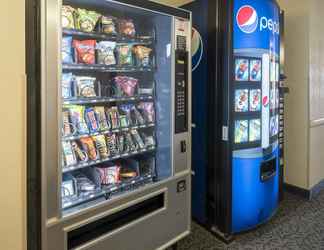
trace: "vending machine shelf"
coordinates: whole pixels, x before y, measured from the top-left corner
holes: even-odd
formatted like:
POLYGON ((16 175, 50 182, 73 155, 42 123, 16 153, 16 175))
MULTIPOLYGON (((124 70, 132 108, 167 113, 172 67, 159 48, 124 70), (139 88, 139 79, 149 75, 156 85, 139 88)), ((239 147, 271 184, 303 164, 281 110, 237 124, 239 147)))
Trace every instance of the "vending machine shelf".
POLYGON ((63 103, 64 105, 75 104, 91 104, 102 103, 121 102, 130 102, 139 101, 150 100, 154 100, 154 97, 151 95, 135 95, 137 96, 123 97, 105 97, 85 98, 79 98, 63 99, 63 103))
POLYGON ((98 40, 102 40, 113 41, 117 42, 119 44, 125 43, 129 44, 144 45, 150 45, 154 43, 154 37, 150 36, 144 36, 130 37, 119 35, 121 34, 111 35, 99 32, 85 32, 74 29, 63 29, 63 35, 68 36, 75 36, 83 38, 90 38, 98 40))
POLYGON ((146 123, 148 124, 130 126, 128 127, 122 127, 114 129, 110 129, 106 131, 102 131, 100 132, 87 134, 77 135, 66 136, 62 137, 62 139, 63 141, 76 140, 87 137, 92 136, 103 135, 111 133, 125 132, 129 131, 133 129, 140 129, 153 128, 155 125, 155 123, 146 123))
POLYGON ((73 63, 69 64, 65 63, 62 66, 63 71, 70 71, 74 70, 81 71, 86 71, 105 72, 154 72, 154 68, 149 66, 147 67, 140 67, 131 65, 123 66, 109 66, 97 64, 79 64, 73 63))
POLYGON ((117 154, 113 156, 106 159, 100 159, 93 161, 89 161, 75 165, 71 166, 65 166, 62 168, 62 172, 65 173, 78 170, 92 166, 98 165, 104 163, 110 162, 116 160, 125 159, 136 156, 155 152, 155 147, 151 146, 152 147, 148 147, 127 153, 121 154, 117 154))

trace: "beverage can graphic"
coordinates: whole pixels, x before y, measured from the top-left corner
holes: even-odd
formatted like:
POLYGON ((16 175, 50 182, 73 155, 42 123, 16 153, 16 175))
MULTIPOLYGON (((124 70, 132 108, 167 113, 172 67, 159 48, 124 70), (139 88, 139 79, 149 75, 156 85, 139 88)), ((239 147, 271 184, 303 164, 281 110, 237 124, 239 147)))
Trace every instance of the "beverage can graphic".
POLYGON ((248 120, 239 120, 235 121, 235 143, 243 143, 248 142, 248 120))
POLYGON ((262 80, 262 61, 260 60, 251 60, 250 63, 250 81, 257 82, 262 80))
POLYGON ((247 112, 248 110, 248 89, 239 89, 235 91, 235 112, 247 112))
POLYGON ((276 90, 273 88, 271 88, 270 93, 270 110, 274 110, 276 107, 276 90))
POLYGON ((270 120, 270 136, 274 136, 278 134, 279 124, 279 117, 277 114, 276 116, 272 116, 270 120))
POLYGON ((261 109, 261 89, 253 89, 251 90, 250 91, 250 111, 254 112, 262 110, 261 109))
POLYGON ((248 81, 249 79, 249 60, 245 59, 236 59, 235 62, 235 80, 238 81, 248 81))
POLYGON ((252 119, 254 120, 250 120, 249 138, 249 141, 252 142, 259 141, 261 138, 261 120, 259 119, 252 119))

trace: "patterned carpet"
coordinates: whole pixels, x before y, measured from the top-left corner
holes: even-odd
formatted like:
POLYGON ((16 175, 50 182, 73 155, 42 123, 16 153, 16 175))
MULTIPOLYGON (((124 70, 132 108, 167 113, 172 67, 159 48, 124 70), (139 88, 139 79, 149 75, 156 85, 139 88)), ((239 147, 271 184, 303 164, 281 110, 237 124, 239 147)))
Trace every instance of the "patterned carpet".
POLYGON ((307 201, 297 196, 290 194, 285 194, 285 200, 283 201, 277 214, 269 223, 260 227, 256 230, 240 235, 236 236, 235 241, 228 245, 224 244, 200 226, 194 223, 192 227, 192 234, 178 244, 178 250, 236 250, 280 250, 284 249, 299 250, 316 250, 324 249, 324 192, 321 192, 318 196, 311 201, 307 201))

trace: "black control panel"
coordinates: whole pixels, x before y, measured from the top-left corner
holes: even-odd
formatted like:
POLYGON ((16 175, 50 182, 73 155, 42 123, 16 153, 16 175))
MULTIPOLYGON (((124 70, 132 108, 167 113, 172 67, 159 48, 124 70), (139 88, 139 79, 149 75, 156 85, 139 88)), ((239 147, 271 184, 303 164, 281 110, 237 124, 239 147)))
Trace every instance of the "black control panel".
POLYGON ((175 75, 175 134, 183 133, 188 131, 188 52, 182 48, 185 48, 184 43, 182 39, 178 40, 178 49, 176 50, 175 75))

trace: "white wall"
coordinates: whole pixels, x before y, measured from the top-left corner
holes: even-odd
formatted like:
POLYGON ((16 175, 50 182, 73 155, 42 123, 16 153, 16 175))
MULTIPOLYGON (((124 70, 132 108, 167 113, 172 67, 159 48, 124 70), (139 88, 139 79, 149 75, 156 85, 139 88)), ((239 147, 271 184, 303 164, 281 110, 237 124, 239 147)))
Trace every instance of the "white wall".
POLYGON ((26 241, 25 234, 26 193, 25 182, 26 177, 25 173, 26 167, 25 153, 26 151, 25 126, 26 92, 24 76, 25 66, 25 37, 25 14, 24 1, 20 0, 1 0, 1 12, 0 19, 1 27, 0 45, 1 49, 0 72, 0 91, 1 95, 0 100, 0 154, 1 164, 0 201, 0 250, 24 250, 26 241))

